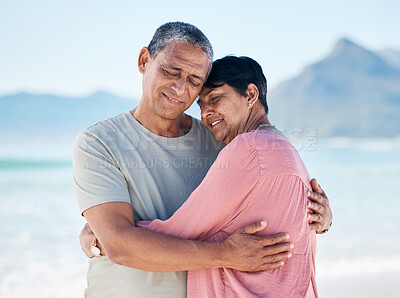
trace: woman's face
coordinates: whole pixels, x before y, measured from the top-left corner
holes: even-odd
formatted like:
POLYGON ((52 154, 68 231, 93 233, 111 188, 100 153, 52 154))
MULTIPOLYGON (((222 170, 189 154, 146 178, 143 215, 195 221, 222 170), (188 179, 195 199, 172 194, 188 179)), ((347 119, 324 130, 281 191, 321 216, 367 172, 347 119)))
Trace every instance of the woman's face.
POLYGON ((249 108, 247 98, 238 93, 235 89, 227 84, 222 85, 224 86, 212 89, 208 88, 203 88, 199 96, 198 103, 201 109, 201 115, 202 121, 206 127, 210 129, 214 135, 217 141, 221 141, 227 144, 231 141, 238 135, 245 125, 249 115, 249 108))

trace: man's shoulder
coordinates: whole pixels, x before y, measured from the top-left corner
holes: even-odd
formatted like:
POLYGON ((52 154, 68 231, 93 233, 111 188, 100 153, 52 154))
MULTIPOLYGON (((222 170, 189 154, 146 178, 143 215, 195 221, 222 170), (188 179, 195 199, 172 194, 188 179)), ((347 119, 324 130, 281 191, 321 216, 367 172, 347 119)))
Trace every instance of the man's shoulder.
POLYGON ((99 122, 80 131, 76 138, 74 147, 79 147, 81 146, 88 147, 88 144, 98 144, 94 147, 108 147, 108 143, 112 142, 114 144, 118 143, 116 140, 120 138, 121 135, 125 135, 134 129, 129 123, 129 117, 130 112, 126 112, 99 122))
POLYGON ((198 131, 202 134, 206 135, 208 138, 211 133, 212 136, 212 133, 206 127, 202 122, 202 121, 196 118, 191 116, 192 120, 192 128, 198 131))
POLYGON ((213 148, 218 151, 219 151, 225 147, 225 144, 221 142, 215 140, 215 138, 213 134, 202 122, 202 121, 196 118, 192 117, 192 122, 193 120, 192 126, 195 130, 195 134, 199 141, 203 143, 203 146, 204 144, 206 148, 213 148))
POLYGON ((132 133, 137 130, 132 122, 131 115, 129 111, 127 111, 118 115, 99 122, 84 129, 78 134, 78 139, 83 139, 87 138, 100 140, 105 143, 115 140, 117 138, 123 137, 128 135, 132 137, 132 133))
POLYGON ((105 133, 117 132, 118 131, 132 130, 134 128, 130 124, 128 120, 129 120, 130 112, 128 111, 123 113, 122 113, 113 117, 103 120, 94 124, 83 130, 83 132, 89 133, 98 136, 105 133))

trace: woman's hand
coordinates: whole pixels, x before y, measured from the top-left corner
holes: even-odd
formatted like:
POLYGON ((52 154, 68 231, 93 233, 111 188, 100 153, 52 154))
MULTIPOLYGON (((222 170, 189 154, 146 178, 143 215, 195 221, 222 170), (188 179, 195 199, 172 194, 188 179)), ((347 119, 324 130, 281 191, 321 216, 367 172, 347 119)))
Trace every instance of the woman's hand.
POLYGON ((309 213, 308 217, 310 225, 310 230, 315 230, 317 234, 322 234, 328 231, 332 223, 332 212, 329 205, 329 201, 325 193, 317 182, 316 178, 310 181, 313 191, 314 192, 309 192, 307 196, 309 200, 308 203, 308 213, 309 213))
MULTIPOLYGON (((83 251, 88 258, 92 258, 96 256, 91 252, 91 245, 96 237, 90 227, 88 223, 86 223, 80 234, 79 238, 82 251, 83 251)), ((99 241, 98 240, 96 245, 100 250, 100 255, 106 255, 105 251, 99 241)))

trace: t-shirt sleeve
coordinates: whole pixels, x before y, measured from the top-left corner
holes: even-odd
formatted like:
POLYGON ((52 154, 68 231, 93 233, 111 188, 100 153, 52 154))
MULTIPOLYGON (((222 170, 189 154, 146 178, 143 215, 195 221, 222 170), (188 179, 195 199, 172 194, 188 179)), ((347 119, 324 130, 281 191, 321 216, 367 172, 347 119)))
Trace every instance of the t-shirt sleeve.
POLYGON ((120 170, 117 163, 104 143, 89 131, 85 130, 79 134, 74 145, 72 157, 73 163, 73 170, 74 188, 76 196, 81 213, 89 208, 103 203, 119 201, 131 203, 127 183, 123 174, 120 170))
POLYGON ((251 196, 260 174, 259 161, 257 152, 253 144, 250 139, 244 136, 238 136, 226 147, 221 151, 218 157, 199 186, 194 191, 183 205, 167 221, 162 221, 157 219, 152 221, 147 227, 148 228, 172 236, 185 239, 192 239, 203 240, 208 238, 227 225, 243 210, 251 196))

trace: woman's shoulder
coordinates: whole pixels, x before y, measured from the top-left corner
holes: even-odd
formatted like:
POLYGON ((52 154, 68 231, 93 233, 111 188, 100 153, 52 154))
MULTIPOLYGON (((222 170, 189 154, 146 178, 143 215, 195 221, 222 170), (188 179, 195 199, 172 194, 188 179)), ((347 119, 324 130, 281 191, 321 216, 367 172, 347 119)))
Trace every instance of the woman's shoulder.
POLYGON ((248 141, 246 142, 251 142, 257 152, 260 164, 261 172, 264 174, 283 174, 298 177, 305 181, 309 181, 309 173, 296 148, 282 135, 274 131, 258 130, 260 131, 253 131, 245 134, 248 141))
POLYGON ((239 154, 242 152, 248 152, 261 150, 263 151, 267 149, 269 150, 273 149, 277 150, 282 149, 296 151, 296 148, 282 135, 276 134, 278 133, 263 130, 257 131, 256 130, 249 132, 240 134, 233 139, 221 152, 230 152, 230 154, 239 154))
POLYGON ((272 127, 271 130, 254 130, 245 134, 247 138, 251 140, 256 148, 260 148, 262 149, 266 146, 273 148, 285 148, 290 149, 296 151, 296 149, 282 132, 274 127, 272 127))
POLYGON ((223 151, 235 152, 239 151, 255 151, 259 150, 263 151, 268 150, 285 150, 293 151, 297 152, 296 148, 290 143, 288 139, 281 134, 274 131, 258 130, 260 131, 254 130, 254 131, 243 133, 237 136, 225 147, 223 151))
POLYGON ((222 153, 236 154, 240 154, 244 152, 248 153, 256 150, 256 145, 254 141, 249 133, 242 133, 244 134, 240 134, 233 139, 221 152, 222 153))

